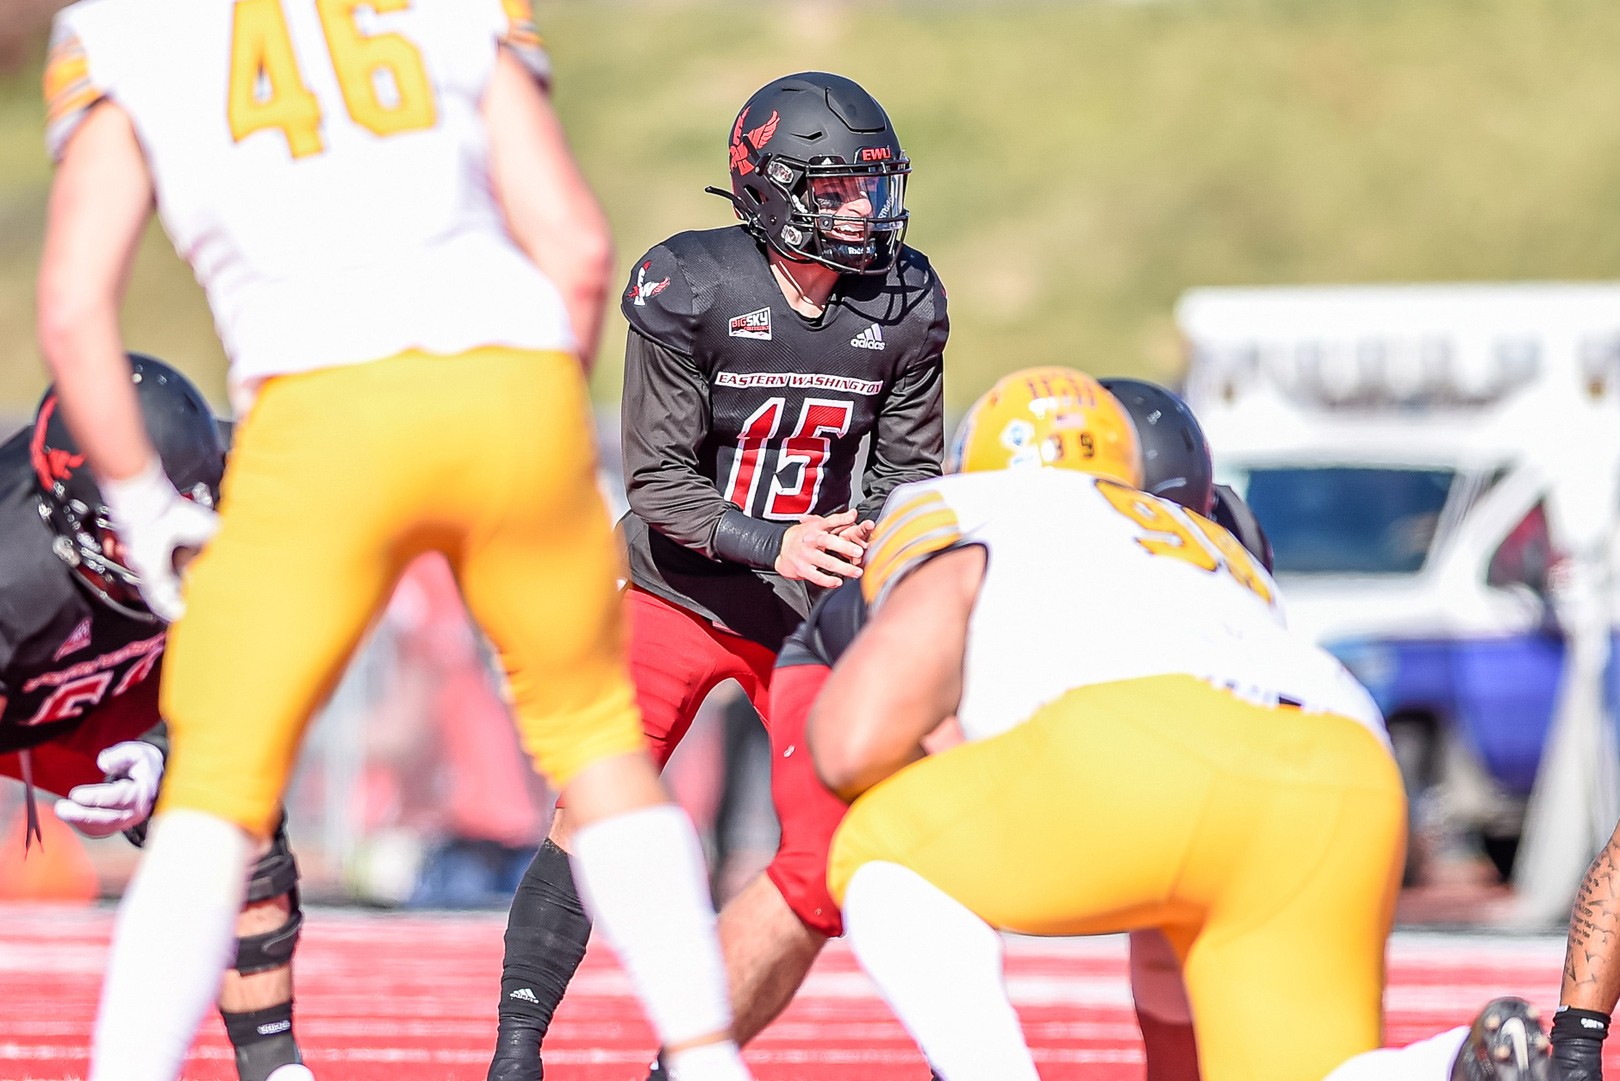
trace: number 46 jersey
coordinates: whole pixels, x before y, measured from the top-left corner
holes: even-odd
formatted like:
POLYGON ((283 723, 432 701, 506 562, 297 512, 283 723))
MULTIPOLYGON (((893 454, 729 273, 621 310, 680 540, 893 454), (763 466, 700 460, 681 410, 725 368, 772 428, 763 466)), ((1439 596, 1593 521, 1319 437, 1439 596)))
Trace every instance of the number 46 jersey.
POLYGON ((905 486, 892 495, 868 551, 862 590, 875 612, 895 583, 933 554, 977 544, 987 551, 986 571, 969 625, 960 720, 965 736, 980 740, 1013 728, 1070 690, 1096 684, 1164 675, 1192 675, 1253 702, 1303 713, 1333 713, 1359 721, 1386 742, 1381 716, 1367 692, 1332 656, 1286 627, 1275 583, 1228 531, 1195 513, 1112 480, 1068 470, 1033 467, 956 475, 905 486))
POLYGON ((571 350, 573 338, 558 291, 510 240, 489 185, 487 139, 478 108, 503 45, 544 81, 549 65, 524 0, 152 0, 83 0, 57 14, 45 81, 48 149, 56 160, 97 102, 114 101, 132 120, 155 184, 163 226, 206 290, 232 369, 233 397, 269 375, 375 360, 409 349, 449 354, 484 345, 571 350))

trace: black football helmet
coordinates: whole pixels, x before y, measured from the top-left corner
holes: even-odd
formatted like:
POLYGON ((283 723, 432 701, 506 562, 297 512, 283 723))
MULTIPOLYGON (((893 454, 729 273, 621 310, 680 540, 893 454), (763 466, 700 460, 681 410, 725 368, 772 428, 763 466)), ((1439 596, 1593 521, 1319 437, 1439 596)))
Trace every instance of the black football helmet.
MULTIPOLYGON (((30 456, 39 489, 39 513, 55 535, 52 548, 93 595, 123 615, 149 622, 159 621, 140 596, 138 576, 109 553, 107 541, 113 534, 109 512, 85 460, 60 413, 55 386, 48 388, 37 410, 30 443, 30 456)), ((148 435, 159 454, 167 476, 182 495, 211 508, 217 504, 225 462, 225 446, 211 409, 197 388, 181 372, 152 357, 132 353, 127 356, 148 435)))
POLYGON ((1274 571, 1274 554, 1270 541, 1252 510, 1233 489, 1225 485, 1216 485, 1211 519, 1231 533, 1262 565, 1269 574, 1274 571))
POLYGON ((1180 397, 1155 383, 1132 378, 1103 378, 1098 381, 1123 404, 1133 420, 1142 450, 1145 491, 1170 500, 1201 515, 1209 516, 1215 501, 1211 453, 1196 416, 1180 397))
POLYGON ((731 191, 705 189, 730 198, 739 216, 756 236, 790 260, 816 262, 844 273, 884 274, 896 263, 909 219, 904 206, 905 179, 911 168, 890 121, 880 104, 853 80, 822 72, 806 72, 777 79, 757 91, 746 103, 733 125, 729 143, 731 191))

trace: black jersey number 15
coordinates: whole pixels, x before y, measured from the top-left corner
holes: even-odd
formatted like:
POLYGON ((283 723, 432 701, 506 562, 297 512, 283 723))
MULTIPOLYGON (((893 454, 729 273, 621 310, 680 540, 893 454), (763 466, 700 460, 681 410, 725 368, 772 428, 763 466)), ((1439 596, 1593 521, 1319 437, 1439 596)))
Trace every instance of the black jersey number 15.
POLYGON ((825 465, 832 452, 832 440, 848 433, 854 407, 847 401, 805 398, 797 422, 786 437, 778 434, 787 408, 785 398, 778 396, 768 399, 746 421, 738 437, 737 449, 723 493, 727 500, 752 516, 776 520, 797 520, 811 512, 823 480, 825 465), (788 488, 781 481, 782 472, 794 465, 800 466, 797 483, 788 488))

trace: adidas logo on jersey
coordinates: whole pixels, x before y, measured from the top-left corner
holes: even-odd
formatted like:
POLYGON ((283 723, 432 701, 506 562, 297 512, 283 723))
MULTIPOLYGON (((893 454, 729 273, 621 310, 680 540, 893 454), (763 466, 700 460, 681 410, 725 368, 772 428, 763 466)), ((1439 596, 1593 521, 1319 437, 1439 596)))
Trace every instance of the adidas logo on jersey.
POLYGON ((532 989, 526 988, 520 988, 510 993, 508 998, 538 1004, 538 1000, 532 989))
POLYGON ((857 348, 882 351, 886 347, 878 324, 872 324, 865 330, 850 340, 850 345, 857 348))
POLYGON ((766 340, 772 340, 771 310, 768 306, 730 319, 728 336, 766 340))

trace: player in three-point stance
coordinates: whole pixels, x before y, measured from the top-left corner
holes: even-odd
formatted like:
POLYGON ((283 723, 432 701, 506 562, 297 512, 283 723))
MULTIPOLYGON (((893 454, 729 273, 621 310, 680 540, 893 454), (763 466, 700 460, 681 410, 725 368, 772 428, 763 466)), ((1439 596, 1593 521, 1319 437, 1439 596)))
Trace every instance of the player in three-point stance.
MULTIPOLYGON (((30 817, 34 812, 33 787, 59 795, 56 814, 87 835, 101 838, 122 831, 139 844, 164 774, 168 738, 157 707, 167 627, 140 596, 137 578, 124 562, 107 507, 61 415, 53 387, 45 393, 33 423, 0 446, 0 650, 0 774, 24 781, 30 817)), ((236 946, 217 1001, 242 1081, 308 1081, 293 1030, 292 959, 302 924, 297 866, 282 822, 251 872, 244 906, 236 924, 236 946)), ((127 362, 146 430, 170 482, 189 498, 210 507, 217 502, 226 453, 219 428, 203 396, 181 373, 155 358, 131 353, 127 362)))
POLYGON ((999 928, 1043 936, 1158 929, 1181 958, 1205 1081, 1551 1081, 1551 1046, 1527 1003, 1511 998, 1488 1003, 1473 1025, 1397 1051, 1381 1048, 1383 959, 1405 847, 1405 794, 1376 706, 1338 662, 1284 625, 1275 583, 1232 535, 1206 517, 1144 492, 1139 444, 1125 409, 1093 379, 1069 369, 1030 369, 1005 377, 971 409, 953 446, 958 474, 907 486, 891 496, 869 547, 861 586, 871 614, 812 706, 808 740, 821 779, 853 804, 834 838, 828 873, 856 954, 941 1075, 954 1081, 1035 1081, 1038 1075, 1001 981, 999 928), (921 740, 954 716, 966 742, 929 756, 921 740))

